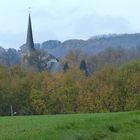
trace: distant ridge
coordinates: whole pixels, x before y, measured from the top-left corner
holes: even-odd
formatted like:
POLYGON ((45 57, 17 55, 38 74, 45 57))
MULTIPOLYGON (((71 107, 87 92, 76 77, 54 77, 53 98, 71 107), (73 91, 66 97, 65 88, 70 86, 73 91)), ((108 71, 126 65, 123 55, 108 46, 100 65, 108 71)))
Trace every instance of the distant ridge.
POLYGON ((121 47, 125 49, 129 49, 134 48, 140 46, 140 33, 136 33, 134 34, 116 34, 102 35, 90 37, 88 40, 76 39, 67 40, 63 42, 56 40, 52 40, 46 41, 41 44, 38 44, 40 48, 46 51, 47 51, 53 55, 57 57, 61 57, 65 56, 65 55, 68 51, 69 50, 76 49, 80 49, 87 53, 94 54, 96 54, 102 51, 107 48, 114 48, 121 47))
MULTIPOLYGON (((140 47, 140 33, 136 33, 134 34, 116 34, 102 35, 90 37, 88 40, 73 39, 62 42, 58 40, 51 40, 45 41, 42 43, 37 43, 35 44, 35 48, 40 49, 44 51, 46 51, 50 54, 58 58, 61 58, 65 56, 69 50, 80 49, 85 52, 93 55, 98 53, 106 49, 107 48, 116 48, 120 47, 126 49, 133 49, 137 47, 140 47)), ((20 58, 21 54, 27 51, 28 51, 25 45, 22 45, 19 50, 11 49, 5 49, 2 47, 0 47, 0 64, 5 64, 6 66, 10 66, 16 64, 20 62, 20 58)))

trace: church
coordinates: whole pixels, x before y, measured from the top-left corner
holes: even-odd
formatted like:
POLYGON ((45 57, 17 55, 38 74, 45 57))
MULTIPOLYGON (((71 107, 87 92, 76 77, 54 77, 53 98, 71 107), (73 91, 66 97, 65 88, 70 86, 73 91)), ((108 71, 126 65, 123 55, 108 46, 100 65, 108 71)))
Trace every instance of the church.
MULTIPOLYGON (((45 56, 44 54, 42 58, 39 59, 41 59, 40 62, 43 62, 42 67, 43 67, 42 70, 44 71, 46 70, 50 72, 55 73, 61 71, 61 65, 58 59, 54 56, 50 54, 46 54, 45 56)), ((33 54, 39 51, 39 52, 44 53, 43 50, 38 50, 40 49, 36 48, 35 47, 33 36, 32 25, 31 19, 31 15, 29 11, 28 27, 27 32, 26 44, 25 46, 27 51, 25 51, 27 52, 21 55, 30 57, 33 54)))

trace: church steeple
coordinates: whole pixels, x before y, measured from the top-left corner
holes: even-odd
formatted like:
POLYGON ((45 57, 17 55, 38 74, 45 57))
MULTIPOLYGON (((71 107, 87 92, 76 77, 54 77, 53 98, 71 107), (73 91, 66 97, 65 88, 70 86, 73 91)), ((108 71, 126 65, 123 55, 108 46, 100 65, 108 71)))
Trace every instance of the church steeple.
POLYGON ((35 51, 34 43, 33 38, 32 28, 31 19, 30 12, 29 10, 29 15, 28 26, 27 35, 26 46, 29 52, 30 53, 34 51, 35 51))

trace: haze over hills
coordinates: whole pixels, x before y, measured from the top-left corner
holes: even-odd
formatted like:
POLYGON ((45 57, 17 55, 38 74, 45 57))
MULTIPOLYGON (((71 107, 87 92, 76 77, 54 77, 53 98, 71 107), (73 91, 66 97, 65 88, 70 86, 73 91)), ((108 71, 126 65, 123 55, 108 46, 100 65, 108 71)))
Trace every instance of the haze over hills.
MULTIPOLYGON (((92 37, 87 40, 81 40, 75 39, 71 40, 67 40, 63 42, 56 40, 52 40, 46 41, 42 43, 37 43, 35 46, 35 47, 44 51, 47 51, 48 53, 53 55, 58 58, 61 58, 65 56, 69 50, 80 49, 84 52, 95 55, 96 54, 106 49, 107 48, 116 48, 120 47, 124 49, 135 49, 136 47, 140 47, 140 33, 135 33, 137 34, 119 34, 121 35, 113 34, 108 35, 94 36, 92 37)), ((0 63, 6 65, 6 66, 10 66, 16 64, 20 62, 20 58, 21 54, 27 51, 25 45, 22 45, 19 50, 11 49, 12 48, 8 49, 7 50, 1 47, 0 48, 0 63)))
MULTIPOLYGON (((76 49, 80 49, 84 52, 91 54, 96 54, 106 49, 107 48, 114 48, 121 47, 125 49, 132 49, 136 47, 140 46, 140 33, 136 33, 138 34, 123 34, 119 35, 113 34, 108 35, 94 36, 90 38, 87 40, 77 40, 79 39, 68 40, 63 42, 56 40, 52 40, 46 41, 41 44, 37 44, 36 47, 38 47, 43 50, 44 50, 53 55, 59 58, 62 57, 64 57, 66 53, 70 50, 76 49)), ((22 51, 22 46, 21 49, 22 51)))

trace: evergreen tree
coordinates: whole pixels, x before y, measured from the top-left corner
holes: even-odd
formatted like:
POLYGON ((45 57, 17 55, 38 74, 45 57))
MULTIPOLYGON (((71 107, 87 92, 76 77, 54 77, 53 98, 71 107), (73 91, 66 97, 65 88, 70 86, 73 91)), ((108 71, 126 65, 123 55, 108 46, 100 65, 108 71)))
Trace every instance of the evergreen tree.
POLYGON ((88 76, 89 75, 87 67, 85 60, 81 60, 80 66, 80 70, 84 71, 86 76, 88 76))
POLYGON ((69 66, 67 62, 66 62, 63 67, 64 72, 66 72, 69 68, 69 66))
POLYGON ((80 66, 80 70, 86 71, 87 68, 85 60, 81 60, 80 66))

